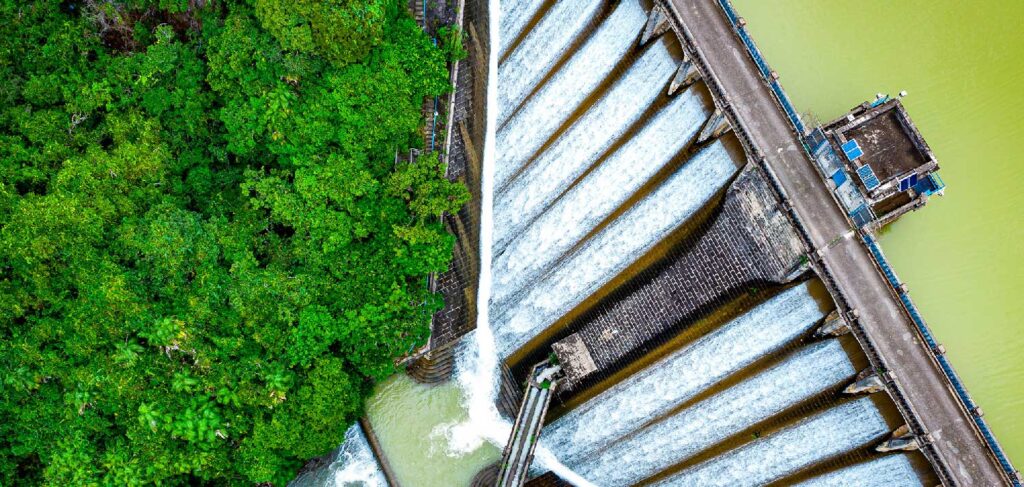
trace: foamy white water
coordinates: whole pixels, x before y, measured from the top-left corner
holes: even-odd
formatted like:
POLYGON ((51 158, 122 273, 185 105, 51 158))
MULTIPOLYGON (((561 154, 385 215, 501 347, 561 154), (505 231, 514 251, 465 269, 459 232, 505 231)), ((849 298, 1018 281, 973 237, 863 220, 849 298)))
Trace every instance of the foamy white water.
POLYGON ((825 459, 863 446, 888 432, 889 426, 869 397, 861 397, 808 418, 795 425, 754 441, 737 449, 675 474, 653 485, 660 487, 687 485, 714 486, 759 486, 775 481, 825 459))
MULTIPOLYGON (((502 254, 498 255, 494 263, 495 274, 492 301, 499 306, 530 283, 618 208, 685 148, 706 117, 707 112, 699 96, 688 91, 670 102, 645 127, 558 200, 512 241, 502 254)), ((722 162, 712 157, 696 157, 677 170, 679 178, 702 184, 705 175, 714 174, 722 162)))
POLYGON ((798 484, 794 487, 847 487, 851 486, 864 487, 921 487, 925 486, 906 454, 890 454, 883 457, 837 470, 798 484))
POLYGON ((783 292, 707 335, 661 359, 634 375, 622 381, 545 427, 541 443, 557 451, 571 452, 566 455, 567 462, 574 463, 669 411, 758 359, 776 351, 811 329, 825 315, 809 292, 808 284, 801 284, 783 292))
POLYGON ((333 454, 332 462, 327 467, 308 472, 289 482, 289 487, 318 487, 322 486, 341 487, 387 487, 388 483, 363 431, 359 424, 355 423, 346 431, 343 443, 333 454))
MULTIPOLYGON (((497 194, 495 209, 495 252, 500 253, 512 238, 549 205, 635 123, 665 89, 665 85, 675 69, 675 62, 667 47, 667 41, 660 40, 653 43, 610 90, 547 149, 502 191, 497 194)), ((685 132, 677 135, 685 138, 685 132)))
POLYGON ((775 366, 720 393, 648 426, 595 455, 582 456, 578 463, 570 463, 575 470, 600 485, 611 487, 634 484, 688 458, 765 419, 773 417, 782 411, 852 378, 857 371, 836 338, 805 347, 775 366))
MULTIPOLYGON (((493 198, 494 164, 496 160, 495 135, 497 96, 497 75, 498 53, 492 48, 489 59, 487 102, 487 125, 481 183, 480 256, 481 267, 478 283, 478 312, 476 329, 464 337, 459 348, 455 371, 455 379, 462 388, 469 419, 462 423, 444 426, 440 432, 448 438, 450 455, 460 455, 476 450, 485 440, 503 449, 513 426, 501 416, 495 406, 500 383, 499 364, 495 340, 491 329, 488 304, 492 283, 493 198)), ((566 467, 548 450, 538 447, 534 460, 541 466, 579 487, 588 487, 592 485, 566 467)), ((492 17, 489 32, 491 46, 499 45, 500 18, 492 17)), ((499 0, 490 0, 489 7, 492 14, 500 11, 499 0)))
POLYGON ((556 1, 540 21, 529 31, 526 37, 509 55, 500 65, 498 78, 500 85, 498 126, 502 124, 565 53, 576 38, 583 34, 585 29, 602 9, 604 2, 600 0, 556 1))
POLYGON ((687 220, 724 186, 737 169, 729 154, 719 141, 703 150, 688 162, 686 168, 673 174, 651 193, 565 258, 565 262, 523 293, 521 299, 509 299, 495 306, 495 318, 492 323, 497 338, 499 354, 505 358, 594 292, 603 284, 623 270, 687 220), (701 169, 691 172, 690 167, 701 169))
MULTIPOLYGON (((622 0, 609 17, 604 20, 594 33, 572 57, 513 115, 497 134, 497 145, 500 149, 495 170, 495 188, 502 188, 569 116, 598 86, 611 72, 614 67, 635 44, 646 19, 646 12, 637 0, 622 0)), ((508 77, 516 77, 519 73, 509 72, 508 77)))
POLYGON ((502 24, 500 25, 501 33, 500 56, 505 56, 506 52, 512 43, 518 38, 532 18, 536 15, 546 2, 546 0, 517 0, 502 2, 500 16, 502 24))

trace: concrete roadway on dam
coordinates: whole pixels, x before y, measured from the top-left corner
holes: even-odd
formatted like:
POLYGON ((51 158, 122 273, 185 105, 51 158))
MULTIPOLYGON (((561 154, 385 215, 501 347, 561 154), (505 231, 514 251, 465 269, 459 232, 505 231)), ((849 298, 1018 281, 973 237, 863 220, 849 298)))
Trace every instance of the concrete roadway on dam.
POLYGON ((710 0, 666 0, 674 9, 674 27, 684 29, 691 37, 711 76, 716 80, 739 122, 778 179, 815 249, 823 249, 821 260, 850 306, 858 311, 860 323, 888 369, 894 373, 900 389, 927 432, 931 434, 934 448, 955 483, 962 485, 1005 485, 1007 480, 966 410, 955 395, 939 366, 920 338, 915 326, 873 261, 868 249, 851 230, 851 225, 802 147, 797 136, 717 2, 710 0))

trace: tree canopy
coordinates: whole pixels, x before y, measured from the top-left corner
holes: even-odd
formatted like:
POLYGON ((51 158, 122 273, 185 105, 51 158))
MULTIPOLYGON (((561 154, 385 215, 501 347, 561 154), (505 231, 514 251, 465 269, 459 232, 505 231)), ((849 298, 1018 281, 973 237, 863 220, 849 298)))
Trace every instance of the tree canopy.
POLYGON ((453 242, 438 220, 443 212, 454 212, 469 198, 465 189, 444 179, 444 167, 431 155, 411 164, 395 162, 394 153, 422 143, 421 100, 448 90, 446 54, 434 46, 397 0, 140 0, 38 1, 0 0, 0 207, 0 485, 285 484, 306 460, 334 449, 358 415, 374 381, 394 372, 394 359, 427 340, 430 316, 442 303, 426 289, 426 276, 447 267, 453 242))

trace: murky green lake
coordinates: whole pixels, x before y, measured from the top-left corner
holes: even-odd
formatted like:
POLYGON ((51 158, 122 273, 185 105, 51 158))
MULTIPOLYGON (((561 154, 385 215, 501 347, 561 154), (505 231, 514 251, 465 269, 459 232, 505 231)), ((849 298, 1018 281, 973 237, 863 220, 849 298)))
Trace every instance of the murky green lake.
POLYGON ((481 442, 475 445, 451 445, 446 434, 453 426, 468 419, 468 413, 462 406, 462 392, 454 381, 438 385, 425 385, 417 383, 404 374, 398 374, 378 385, 374 395, 367 404, 368 416, 400 485, 422 487, 445 487, 469 485, 474 475, 485 467, 500 460, 501 451, 492 445, 481 442))
POLYGON ((831 120, 861 101, 873 99, 875 93, 910 92, 903 102, 937 156, 947 188, 945 197, 935 198, 921 211, 905 216, 882 233, 881 240, 886 253, 949 356, 1004 448, 1018 467, 1024 460, 1024 338, 1020 317, 1024 316, 1024 192, 1024 34, 1019 24, 1024 17, 1024 2, 1016 0, 931 1, 835 0, 734 0, 734 4, 799 110, 815 114, 823 121, 831 120))

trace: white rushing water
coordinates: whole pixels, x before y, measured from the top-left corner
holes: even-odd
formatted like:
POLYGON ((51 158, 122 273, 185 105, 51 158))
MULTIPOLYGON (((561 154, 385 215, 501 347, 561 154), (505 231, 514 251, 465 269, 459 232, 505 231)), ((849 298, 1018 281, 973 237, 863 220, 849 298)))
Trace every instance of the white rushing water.
POLYGON ((333 472, 332 478, 328 484, 339 487, 355 486, 364 487, 387 487, 388 483, 358 422, 346 431, 345 440, 329 470, 333 472))
MULTIPOLYGON (((718 190, 723 188, 738 168, 721 142, 715 142, 693 157, 683 169, 671 175, 656 189, 569 255, 561 265, 521 294, 521 299, 509 299, 494 306, 494 327, 501 357, 506 357, 542 331, 653 247, 705 205, 718 190)), ((607 198, 606 193, 592 194, 594 199, 607 198)))
MULTIPOLYGON (((513 115, 497 134, 497 146, 501 148, 495 167, 495 188, 503 188, 512 177, 571 114, 598 86, 611 72, 615 66, 635 44, 646 19, 646 12, 637 0, 623 0, 573 56, 513 115)), ((518 73, 509 73, 508 77, 515 77, 518 73)))
POLYGON ((576 471, 602 485, 610 487, 634 484, 688 458, 765 419, 773 416, 853 377, 856 371, 838 340, 832 339, 802 348, 778 365, 663 420, 658 421, 595 455, 584 456, 578 464, 571 464, 576 471))
MULTIPOLYGON (((492 49, 489 60, 487 100, 487 134, 485 138, 481 188, 480 243, 480 273, 478 281, 478 312, 476 329, 465 337, 459 349, 454 377, 462 389, 469 418, 465 422, 443 426, 441 431, 448 439, 450 454, 459 455, 473 451, 486 441, 503 448, 511 433, 512 425, 500 415, 495 405, 500 383, 499 364, 495 338, 492 334, 488 303, 492 285, 491 263, 492 259, 494 174, 496 158, 495 133, 497 97, 497 75, 498 53, 492 49)), ((587 487, 592 485, 566 467, 547 449, 538 446, 535 455, 537 464, 579 487, 587 487)), ((491 18, 490 30, 490 46, 498 45, 500 19, 491 18)), ((490 12, 499 12, 499 0, 490 0, 490 12)))
POLYGON ((599 394, 582 405, 545 427, 541 444, 557 451, 573 452, 566 457, 567 462, 574 463, 640 427, 649 420, 660 416, 758 359, 776 351, 811 329, 825 315, 811 294, 806 283, 785 291, 707 335, 661 359, 634 375, 599 394))
POLYGON ((363 431, 359 424, 355 423, 346 431, 343 444, 333 453, 332 461, 329 466, 305 473, 288 483, 289 487, 317 487, 321 486, 342 487, 387 487, 388 483, 363 431))
POLYGON ((512 43, 520 36, 530 21, 540 10, 548 0, 516 0, 502 2, 500 16, 502 24, 501 23, 500 57, 504 56, 512 43))
MULTIPOLYGON (((676 62, 671 55, 664 39, 653 43, 613 87, 546 150, 540 155, 496 197, 495 214, 495 251, 500 253, 523 228, 549 205, 631 127, 665 89, 665 85, 675 69, 676 62)), ((675 135, 685 138, 685 131, 675 135)))
POLYGON ((794 487, 846 487, 850 486, 865 487, 921 487, 925 486, 906 454, 891 454, 877 459, 840 469, 800 483, 794 487))
POLYGON ((500 84, 498 126, 502 124, 557 62, 569 49, 574 40, 582 34, 587 26, 602 9, 604 1, 599 0, 556 1, 540 21, 529 32, 526 37, 499 66, 498 79, 500 84))
MULTIPOLYGON (((496 271, 492 301, 499 306, 530 283, 626 201, 685 148, 708 114, 699 96, 687 91, 662 109, 643 129, 551 206, 536 220, 522 231, 496 259, 493 266, 496 271)), ((721 161, 713 157, 696 157, 677 171, 677 177, 703 184, 702 178, 708 174, 714 174, 721 161)))
POLYGON ((869 397, 863 397, 845 403, 803 420, 799 423, 675 474, 653 485, 660 487, 688 485, 735 487, 763 485, 797 472, 806 467, 834 456, 863 446, 890 431, 887 423, 869 397))

